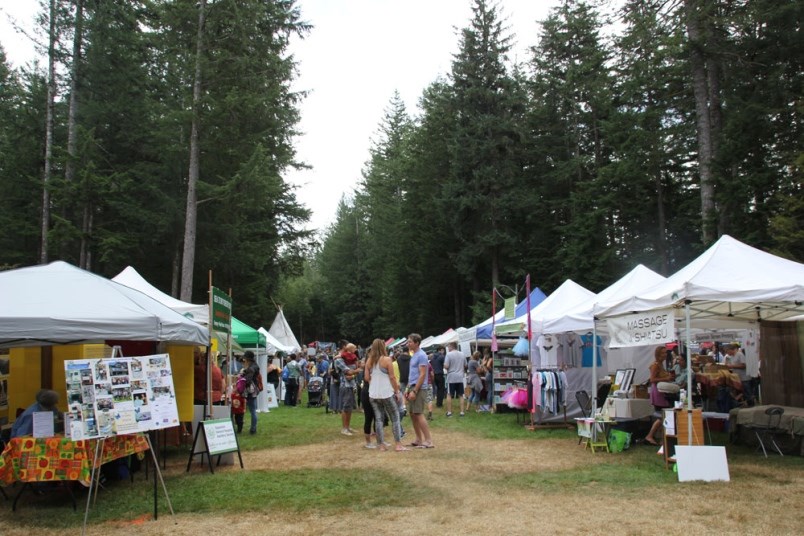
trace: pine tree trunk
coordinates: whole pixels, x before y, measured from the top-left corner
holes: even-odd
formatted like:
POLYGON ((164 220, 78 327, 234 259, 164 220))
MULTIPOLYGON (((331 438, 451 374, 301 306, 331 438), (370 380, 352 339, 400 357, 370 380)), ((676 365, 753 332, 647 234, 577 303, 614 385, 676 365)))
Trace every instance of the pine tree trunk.
POLYGON ((201 58, 203 50, 203 37, 205 17, 205 0, 200 0, 198 5, 199 15, 196 49, 196 56, 192 106, 193 110, 190 140, 190 156, 183 253, 182 262, 180 299, 187 302, 192 301, 193 276, 197 226, 197 185, 199 177, 199 162, 200 158, 199 139, 199 124, 201 88, 201 58))
POLYGON ((41 223, 40 263, 44 264, 48 262, 48 237, 50 221, 50 195, 49 186, 51 175, 52 153, 54 123, 55 101, 57 88, 55 75, 56 51, 56 0, 50 0, 48 59, 48 75, 46 117, 45 148, 43 178, 43 187, 41 223))
POLYGON ((714 190, 714 180, 712 168, 712 130, 709 106, 709 92, 706 65, 702 48, 703 44, 698 7, 701 0, 684 0, 688 36, 690 43, 690 57, 696 113, 696 124, 698 143, 698 155, 701 197, 702 231, 702 240, 705 246, 711 244, 715 239, 714 224, 716 220, 714 190))
MULTIPOLYGON (((65 166, 65 181, 69 184, 74 183, 77 154, 77 123, 78 101, 79 72, 81 60, 83 25, 83 0, 75 0, 76 9, 72 57, 68 119, 67 150, 68 156, 65 166)), ((88 256, 87 252, 89 236, 86 232, 87 225, 83 224, 79 250, 79 268, 88 269, 88 256)), ((84 220, 86 224, 88 207, 84 206, 84 220)), ((85 200, 85 204, 89 202, 85 200)))

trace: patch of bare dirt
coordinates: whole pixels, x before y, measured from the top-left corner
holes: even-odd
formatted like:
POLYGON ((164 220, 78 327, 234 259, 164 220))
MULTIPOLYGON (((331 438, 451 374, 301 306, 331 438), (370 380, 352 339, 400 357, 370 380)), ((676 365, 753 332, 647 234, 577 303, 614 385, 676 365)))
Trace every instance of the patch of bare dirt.
MULTIPOLYGON (((101 536, 113 532, 174 536, 196 536, 216 534, 280 534, 284 536, 319 534, 419 534, 427 532, 454 534, 500 533, 513 534, 604 534, 692 533, 697 534, 800 534, 804 523, 804 471, 782 471, 763 463, 764 459, 730 466, 732 477, 743 473, 749 477, 726 483, 680 484, 675 488, 663 488, 662 495, 611 492, 612 487, 582 484, 560 492, 532 487, 493 486, 483 475, 493 475, 496 480, 522 472, 556 471, 607 463, 613 455, 603 453, 593 454, 567 439, 547 439, 530 442, 480 439, 460 433, 440 430, 435 436, 436 448, 397 453, 363 449, 363 436, 333 438, 329 443, 243 453, 247 470, 282 470, 282 460, 293 459, 296 468, 338 467, 370 471, 379 463, 405 481, 426 479, 429 489, 435 490, 423 506, 412 507, 401 505, 358 512, 298 514, 273 510, 240 515, 214 513, 165 515, 154 521, 143 518, 123 523, 106 523, 89 527, 88 534, 101 536)), ((2 526, 0 533, 9 536, 28 536, 31 530, 2 526)), ((179 474, 185 470, 180 460, 166 471, 179 474)), ((43 535, 64 533, 56 531, 36 531, 43 535)), ((656 471, 666 470, 657 458, 656 471)), ((240 471, 239 467, 222 470, 240 471)))

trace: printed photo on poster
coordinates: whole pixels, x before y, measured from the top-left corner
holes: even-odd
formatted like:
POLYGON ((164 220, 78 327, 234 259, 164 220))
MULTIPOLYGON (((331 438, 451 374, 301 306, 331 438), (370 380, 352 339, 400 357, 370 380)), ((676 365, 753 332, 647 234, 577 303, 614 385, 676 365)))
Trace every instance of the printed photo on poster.
POLYGON ((175 426, 179 424, 170 358, 166 353, 158 355, 65 361, 65 373, 70 436, 75 439, 86 439, 117 434, 128 434, 175 426))

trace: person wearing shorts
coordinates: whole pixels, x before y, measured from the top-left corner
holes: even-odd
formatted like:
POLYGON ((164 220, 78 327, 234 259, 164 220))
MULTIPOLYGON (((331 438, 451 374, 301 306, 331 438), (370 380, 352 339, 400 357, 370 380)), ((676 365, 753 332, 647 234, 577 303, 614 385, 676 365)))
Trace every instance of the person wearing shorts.
POLYGON ((431 394, 431 386, 428 381, 428 371, 429 363, 426 353, 420 349, 421 335, 414 333, 408 336, 408 348, 413 354, 410 361, 409 383, 406 396, 408 403, 408 409, 416 436, 416 440, 410 446, 421 448, 434 448, 428 423, 425 417, 425 413, 431 394))
POLYGON ((446 379, 448 387, 447 400, 447 417, 452 417, 452 400, 457 398, 460 402, 460 416, 465 416, 464 385, 464 376, 466 365, 466 359, 462 352, 458 351, 456 343, 448 343, 448 351, 445 357, 444 368, 446 372, 446 379))

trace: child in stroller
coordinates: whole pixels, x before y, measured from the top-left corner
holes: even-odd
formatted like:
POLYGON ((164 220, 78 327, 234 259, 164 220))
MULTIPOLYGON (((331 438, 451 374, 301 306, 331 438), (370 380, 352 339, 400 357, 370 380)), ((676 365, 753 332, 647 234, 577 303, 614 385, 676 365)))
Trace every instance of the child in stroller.
POLYGON ((322 377, 318 376, 313 376, 308 380, 307 389, 308 398, 307 407, 321 407, 324 403, 323 399, 324 391, 324 381, 322 377))

